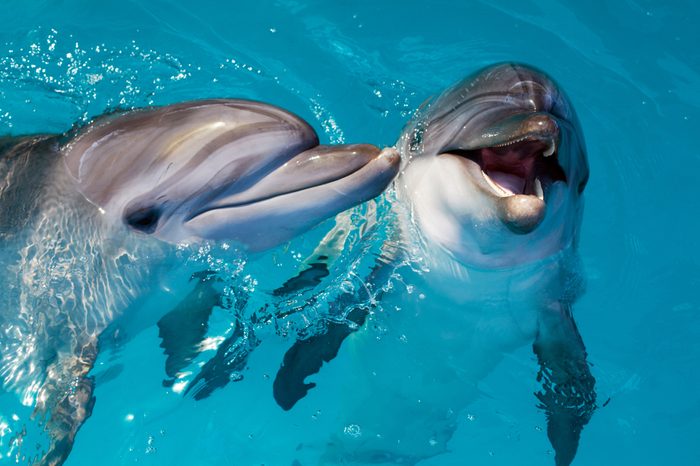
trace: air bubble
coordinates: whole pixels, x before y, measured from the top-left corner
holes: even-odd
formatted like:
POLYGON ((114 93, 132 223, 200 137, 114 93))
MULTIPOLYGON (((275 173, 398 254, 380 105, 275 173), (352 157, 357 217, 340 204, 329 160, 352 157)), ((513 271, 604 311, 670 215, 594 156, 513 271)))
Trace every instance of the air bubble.
POLYGON ((356 424, 350 424, 350 425, 344 427, 344 433, 349 436, 353 438, 359 438, 362 434, 360 426, 356 424))
POLYGON ((153 454, 157 451, 154 445, 155 441, 154 437, 150 434, 147 439, 147 446, 145 452, 147 454, 153 454))

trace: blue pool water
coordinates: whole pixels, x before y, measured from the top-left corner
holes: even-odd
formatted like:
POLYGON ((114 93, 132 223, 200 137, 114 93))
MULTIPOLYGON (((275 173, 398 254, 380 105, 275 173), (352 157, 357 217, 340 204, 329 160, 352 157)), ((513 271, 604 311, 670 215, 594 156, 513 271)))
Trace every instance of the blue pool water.
MULTIPOLYGON (((392 146, 412 112, 426 99, 483 65, 510 60, 529 63, 549 72, 567 92, 576 107, 586 139, 591 168, 580 249, 588 289, 574 309, 597 381, 599 408, 584 431, 575 465, 700 465, 700 379, 699 210, 694 199, 700 160, 696 134, 700 117, 700 8, 693 2, 630 1, 602 3, 534 1, 491 2, 403 1, 320 2, 287 0, 264 2, 183 1, 9 1, 2 3, 3 28, 0 32, 0 133, 58 133, 105 111, 210 97, 241 97, 274 103, 300 115, 312 124, 325 143, 364 142, 392 146)), ((139 302, 138 316, 123 324, 128 336, 104 349, 93 372, 97 381, 95 410, 80 432, 66 465, 257 464, 255 452, 270 451, 301 439, 300 431, 322 430, 325 411, 342 400, 331 392, 323 395, 323 409, 305 405, 280 417, 269 414, 270 379, 290 341, 273 332, 252 354, 239 382, 230 383, 201 402, 162 386, 164 360, 154 316, 167 312, 185 296, 174 277, 158 293, 139 302)), ((478 394, 462 414, 446 454, 424 461, 421 465, 553 465, 542 414, 534 404, 536 362, 527 345, 509 355, 478 385, 478 394)), ((294 272, 328 227, 326 223, 303 238, 250 262, 215 249, 190 257, 179 278, 203 266, 229 268, 235 287, 267 293, 294 272)), ((26 426, 22 451, 30 454, 45 440, 30 419, 31 410, 6 393, 0 395, 0 464, 14 464, 17 447, 10 440, 26 426)), ((214 315, 209 334, 214 342, 229 331, 230 316, 224 311, 214 315)), ((342 266, 362 261, 347 251, 325 286, 334 287, 348 277, 342 266)), ((320 388, 343 374, 343 358, 315 376, 320 388)), ((270 464, 291 465, 294 458, 270 454, 270 464)), ((267 298, 255 296, 249 307, 263 307, 267 298)), ((293 320, 290 333, 303 324, 293 320)), ((313 319, 311 311, 298 318, 313 319)))

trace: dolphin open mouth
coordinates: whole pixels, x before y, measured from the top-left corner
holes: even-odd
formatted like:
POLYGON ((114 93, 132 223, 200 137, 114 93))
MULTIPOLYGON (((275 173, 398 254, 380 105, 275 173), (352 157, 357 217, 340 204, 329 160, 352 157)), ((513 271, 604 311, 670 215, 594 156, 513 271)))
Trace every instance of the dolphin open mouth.
POLYGON ((557 159, 557 147, 554 139, 542 139, 534 137, 525 137, 498 145, 471 150, 461 151, 453 151, 449 153, 469 159, 479 165, 482 177, 497 196, 504 197, 520 194, 527 195, 533 195, 544 200, 546 189, 556 181, 566 181, 566 176, 557 159))
POLYGON ((560 143, 560 123, 548 113, 533 113, 515 114, 492 123, 480 131, 480 135, 463 145, 459 144, 441 151, 446 154, 456 155, 473 162, 480 167, 481 173, 474 173, 474 167, 470 167, 470 172, 482 180, 474 180, 482 187, 488 186, 487 192, 502 198, 517 195, 534 196, 544 201, 548 187, 557 181, 566 181, 566 175, 558 161, 558 150, 560 143))
POLYGON ((515 233, 524 234, 531 232, 540 224, 546 213, 546 203, 550 186, 559 181, 567 182, 566 175, 558 160, 558 151, 560 140, 560 131, 559 124, 552 116, 542 113, 516 114, 496 122, 488 127, 468 144, 454 146, 442 151, 441 155, 457 157, 464 162, 465 168, 475 186, 495 201, 498 215, 506 226, 515 233))

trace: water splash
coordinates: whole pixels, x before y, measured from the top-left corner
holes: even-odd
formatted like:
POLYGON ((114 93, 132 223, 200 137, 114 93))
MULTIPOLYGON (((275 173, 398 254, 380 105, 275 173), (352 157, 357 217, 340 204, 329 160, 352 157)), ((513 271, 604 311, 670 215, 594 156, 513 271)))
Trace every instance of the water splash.
POLYGON ((191 76, 191 67, 172 54, 160 52, 141 45, 133 40, 121 46, 115 46, 100 42, 87 43, 79 41, 70 33, 62 33, 55 29, 39 28, 30 32, 21 40, 3 43, 0 47, 0 123, 15 132, 36 131, 36 114, 40 111, 42 120, 47 122, 44 131, 63 131, 74 122, 84 122, 93 116, 115 108, 125 109, 154 104, 157 96, 175 83, 191 76))

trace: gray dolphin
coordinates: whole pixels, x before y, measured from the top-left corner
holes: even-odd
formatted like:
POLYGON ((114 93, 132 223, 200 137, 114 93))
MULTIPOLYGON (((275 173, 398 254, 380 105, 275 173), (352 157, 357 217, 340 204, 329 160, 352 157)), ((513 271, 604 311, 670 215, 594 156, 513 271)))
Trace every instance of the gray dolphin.
POLYGON ((274 106, 246 100, 206 100, 107 115, 61 136, 45 135, 0 138, 0 263, 5 287, 0 295, 0 375, 4 389, 16 392, 24 405, 35 406, 35 415, 44 418, 51 445, 36 461, 47 466, 64 463, 79 428, 90 415, 94 402, 92 378, 88 376, 97 355, 97 340, 102 331, 140 295, 149 290, 148 276, 166 271, 173 246, 222 239, 254 252, 282 243, 330 216, 380 194, 398 171, 400 157, 393 148, 382 151, 370 145, 320 146, 315 131, 299 117, 274 106))
POLYGON ((513 65, 491 67, 466 79, 444 93, 432 104, 410 122, 397 146, 405 157, 404 184, 413 184, 424 168, 441 177, 443 188, 416 180, 419 192, 411 196, 419 220, 430 218, 420 226, 436 241, 466 263, 488 268, 514 265, 547 257, 567 247, 577 239, 583 205, 582 195, 589 172, 584 142, 575 112, 564 94, 546 75, 529 67, 513 65), (475 221, 456 221, 460 217, 475 221))
POLYGON ((537 376, 543 387, 536 395, 547 418, 547 433, 555 451, 556 466, 568 466, 574 459, 581 432, 596 408, 595 382, 586 360, 587 354, 570 310, 582 288, 576 252, 583 206, 583 193, 589 173, 583 136, 573 107, 558 86, 543 73, 526 65, 500 64, 480 71, 464 79, 419 110, 405 128, 397 144, 403 166, 395 182, 395 200, 392 205, 396 236, 387 241, 358 296, 344 295, 330 305, 328 332, 297 341, 286 355, 273 385, 276 401, 286 410, 319 389, 304 381, 338 354, 345 339, 353 347, 344 357, 355 365, 344 370, 352 379, 341 382, 351 390, 345 420, 362 427, 363 436, 355 440, 345 436, 326 456, 328 462, 362 461, 413 463, 446 451, 460 411, 476 396, 474 387, 492 370, 503 354, 530 342, 541 366, 537 376), (373 313, 383 331, 376 339, 367 328, 358 332, 372 309, 372 302, 379 302, 391 314, 373 313), (402 281, 387 288, 395 266, 402 281), (420 290, 420 297, 395 290, 420 290), (346 327, 339 330, 337 320, 345 316, 346 327), (368 303, 367 289, 377 290, 368 303))
MULTIPOLYGON (((536 311, 533 348, 542 367, 538 376, 543 388, 537 395, 547 416, 549 438, 555 450, 557 466, 569 465, 573 461, 582 428, 589 420, 595 408, 595 380, 589 370, 585 348, 572 316, 571 307, 580 292, 576 252, 583 209, 583 192, 590 175, 583 135, 573 106, 559 87, 543 72, 528 66, 508 63, 489 67, 465 79, 443 93, 427 108, 417 114, 405 130, 397 146, 406 162, 397 184, 398 197, 411 206, 420 237, 447 254, 435 261, 435 266, 446 271, 463 265, 465 270, 489 270, 509 277, 502 287, 491 291, 516 301, 522 300, 536 311)), ((452 296, 462 297, 465 293, 453 292, 452 296)))
POLYGON ((264 249, 280 243, 310 228, 321 220, 377 195, 395 176, 398 156, 394 150, 381 151, 370 145, 320 146, 315 132, 305 121, 281 109, 262 103, 240 100, 209 100, 131 112, 125 115, 103 117, 78 132, 62 149, 66 166, 83 194, 115 220, 139 231, 170 242, 178 242, 202 239, 223 239, 237 241, 252 250, 264 249))

